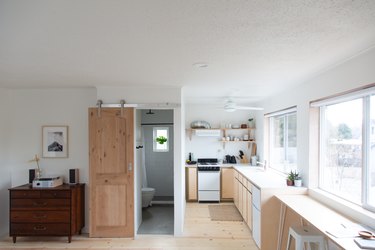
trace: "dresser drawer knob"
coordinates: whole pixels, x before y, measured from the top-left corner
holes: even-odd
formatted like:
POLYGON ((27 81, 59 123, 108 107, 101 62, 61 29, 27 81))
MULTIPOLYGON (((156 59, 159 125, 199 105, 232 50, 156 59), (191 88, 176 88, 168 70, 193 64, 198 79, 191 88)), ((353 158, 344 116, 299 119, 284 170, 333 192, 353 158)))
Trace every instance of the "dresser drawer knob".
POLYGON ((36 226, 32 229, 34 229, 34 231, 45 231, 47 228, 44 226, 36 226))

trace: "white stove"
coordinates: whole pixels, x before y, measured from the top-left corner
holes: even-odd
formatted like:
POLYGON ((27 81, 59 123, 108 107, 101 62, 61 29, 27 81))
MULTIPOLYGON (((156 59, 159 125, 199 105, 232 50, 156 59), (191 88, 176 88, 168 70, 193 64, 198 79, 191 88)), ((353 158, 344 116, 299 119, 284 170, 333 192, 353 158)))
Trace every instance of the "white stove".
POLYGON ((218 164, 218 160, 213 158, 202 158, 198 160, 197 164, 198 172, 198 202, 205 201, 209 201, 220 202, 220 167, 218 164))

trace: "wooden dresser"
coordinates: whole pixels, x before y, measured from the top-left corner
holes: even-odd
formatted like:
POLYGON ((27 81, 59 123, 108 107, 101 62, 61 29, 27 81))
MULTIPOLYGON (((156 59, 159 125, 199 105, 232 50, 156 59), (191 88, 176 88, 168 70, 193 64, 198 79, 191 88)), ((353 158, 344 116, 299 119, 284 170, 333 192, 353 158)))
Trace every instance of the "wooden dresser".
POLYGON ((32 188, 31 184, 27 184, 9 189, 10 193, 10 224, 10 235, 13 239, 14 244, 17 236, 67 236, 70 244, 72 235, 80 233, 84 225, 84 206, 85 184, 78 184, 70 185, 66 184, 53 188, 32 188))

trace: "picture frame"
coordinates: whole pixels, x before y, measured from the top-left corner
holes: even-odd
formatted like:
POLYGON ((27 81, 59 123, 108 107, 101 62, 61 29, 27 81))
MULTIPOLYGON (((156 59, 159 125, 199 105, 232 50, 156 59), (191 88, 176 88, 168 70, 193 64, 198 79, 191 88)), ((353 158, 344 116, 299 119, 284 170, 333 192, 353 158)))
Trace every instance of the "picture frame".
POLYGON ((64 126, 42 126, 42 157, 45 158, 67 158, 68 156, 68 126, 62 125, 64 126))

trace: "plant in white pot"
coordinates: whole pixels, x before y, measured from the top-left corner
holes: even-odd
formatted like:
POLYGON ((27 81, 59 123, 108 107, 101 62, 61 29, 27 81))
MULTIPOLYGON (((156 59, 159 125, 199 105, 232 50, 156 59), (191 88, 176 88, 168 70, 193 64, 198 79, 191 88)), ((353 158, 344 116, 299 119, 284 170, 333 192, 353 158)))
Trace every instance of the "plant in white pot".
POLYGON ((302 185, 302 179, 298 172, 295 172, 294 182, 294 186, 299 187, 303 186, 302 185))

